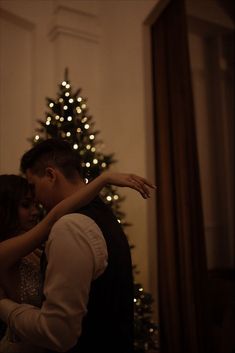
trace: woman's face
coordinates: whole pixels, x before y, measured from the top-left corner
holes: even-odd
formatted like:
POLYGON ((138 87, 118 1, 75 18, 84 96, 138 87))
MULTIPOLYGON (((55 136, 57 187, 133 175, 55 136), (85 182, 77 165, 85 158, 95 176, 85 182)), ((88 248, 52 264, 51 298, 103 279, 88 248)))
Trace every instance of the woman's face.
POLYGON ((20 231, 24 232, 29 230, 34 226, 36 225, 39 213, 33 197, 31 193, 29 191, 21 201, 18 210, 19 223, 20 227, 20 231))

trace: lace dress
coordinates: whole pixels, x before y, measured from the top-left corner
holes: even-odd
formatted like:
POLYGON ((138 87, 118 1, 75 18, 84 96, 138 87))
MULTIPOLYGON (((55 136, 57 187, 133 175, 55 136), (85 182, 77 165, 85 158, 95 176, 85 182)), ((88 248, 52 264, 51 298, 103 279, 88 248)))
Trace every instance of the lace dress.
MULTIPOLYGON (((40 273, 40 269, 39 258, 35 262, 35 254, 31 254, 21 260, 19 267, 19 273, 20 283, 18 291, 19 291, 19 303, 25 303, 40 307, 41 305, 41 286, 42 282, 40 273)), ((37 353, 43 353, 44 349, 21 341, 8 327, 6 333, 0 342, 0 353, 26 353, 30 352, 37 353)))

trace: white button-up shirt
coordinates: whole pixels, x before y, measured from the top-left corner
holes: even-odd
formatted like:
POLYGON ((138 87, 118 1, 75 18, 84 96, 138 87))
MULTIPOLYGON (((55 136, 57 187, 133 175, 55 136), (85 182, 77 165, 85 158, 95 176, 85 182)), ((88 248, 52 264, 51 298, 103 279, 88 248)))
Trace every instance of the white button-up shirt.
POLYGON ((81 333, 82 319, 86 314, 91 282, 105 271, 107 264, 108 256, 106 244, 102 232, 95 222, 90 218, 81 214, 68 214, 59 219, 52 228, 46 246, 45 250, 48 262, 45 279, 44 290, 45 300, 40 308, 25 304, 19 304, 8 299, 2 299, 0 302, 0 317, 7 322, 10 328, 23 340, 50 349, 60 351, 66 351, 75 345, 81 333))

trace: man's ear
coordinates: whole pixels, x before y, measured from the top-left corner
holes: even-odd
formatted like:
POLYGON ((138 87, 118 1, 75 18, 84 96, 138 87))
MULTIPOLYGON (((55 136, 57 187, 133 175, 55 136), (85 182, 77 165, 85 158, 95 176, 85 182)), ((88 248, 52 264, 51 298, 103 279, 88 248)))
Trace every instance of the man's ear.
POLYGON ((51 167, 47 167, 45 170, 45 175, 48 179, 50 182, 55 183, 55 182, 57 178, 57 174, 55 169, 51 167))

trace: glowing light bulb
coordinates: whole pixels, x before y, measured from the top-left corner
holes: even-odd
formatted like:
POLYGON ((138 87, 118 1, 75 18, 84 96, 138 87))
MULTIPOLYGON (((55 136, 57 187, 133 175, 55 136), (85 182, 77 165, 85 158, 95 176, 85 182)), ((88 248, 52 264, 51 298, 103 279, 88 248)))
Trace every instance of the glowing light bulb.
POLYGON ((77 107, 76 110, 78 114, 82 112, 81 108, 79 107, 77 107))
POLYGON ((77 132, 80 133, 81 132, 81 128, 77 128, 77 132))
POLYGON ((95 152, 97 150, 95 149, 97 148, 93 147, 91 149, 92 152, 95 152))
POLYGON ((62 84, 62 86, 66 86, 67 82, 66 84, 66 81, 63 81, 62 84))
POLYGON ((85 123, 87 121, 87 117, 83 117, 82 121, 81 119, 82 123, 85 123))
POLYGON ((86 108, 86 104, 85 103, 81 105, 81 108, 84 109, 86 108))
POLYGON ((72 117, 70 116, 68 116, 67 119, 68 121, 72 121, 72 117))
POLYGON ((62 123, 64 121, 64 117, 62 117, 59 119, 62 123))
POLYGON ((70 98, 69 101, 69 103, 73 103, 74 102, 73 98, 70 98))
POLYGON ((63 109, 66 110, 68 109, 68 106, 66 105, 64 105, 63 109))
POLYGON ((56 115, 55 118, 57 120, 61 119, 60 118, 59 115, 56 115))
POLYGON ((89 129, 90 125, 89 127, 89 124, 85 124, 84 127, 85 129, 89 129))
POLYGON ((117 200, 119 199, 119 196, 118 195, 114 195, 114 199, 117 200))
POLYGON ((108 196, 106 197, 107 201, 111 201, 112 199, 112 197, 110 196, 108 196))
POLYGON ((48 119, 46 122, 46 125, 50 125, 50 121, 48 119))
POLYGON ((86 167, 90 167, 90 163, 88 162, 86 162, 86 167))
POLYGON ((35 138, 36 141, 39 140, 40 137, 38 136, 40 135, 36 135, 35 138))
POLYGON ((63 98, 59 98, 59 102, 63 103, 61 102, 63 102, 63 98))
POLYGON ((65 86, 67 89, 70 88, 70 84, 66 84, 65 86))
POLYGON ((94 136, 93 134, 89 136, 89 139, 92 140, 96 137, 94 136))
POLYGON ((106 167, 106 163, 104 162, 100 165, 104 168, 106 167))
POLYGON ((93 164, 98 164, 98 160, 97 159, 93 159, 93 164))
POLYGON ((67 137, 70 137, 72 135, 70 134, 72 133, 68 132, 66 134, 67 137))
POLYGON ((79 97, 77 99, 78 102, 81 102, 83 100, 81 99, 83 98, 79 97))
POLYGON ((71 94, 68 92, 66 92, 65 95, 67 97, 71 94))
POLYGON ((91 147, 92 146, 88 144, 86 147, 86 148, 88 151, 91 147))
POLYGON ((78 149, 78 145, 76 144, 74 144, 73 147, 73 149, 76 149, 74 150, 78 149))
POLYGON ((50 104, 49 102, 49 107, 53 107, 54 105, 54 103, 52 101, 50 104))

